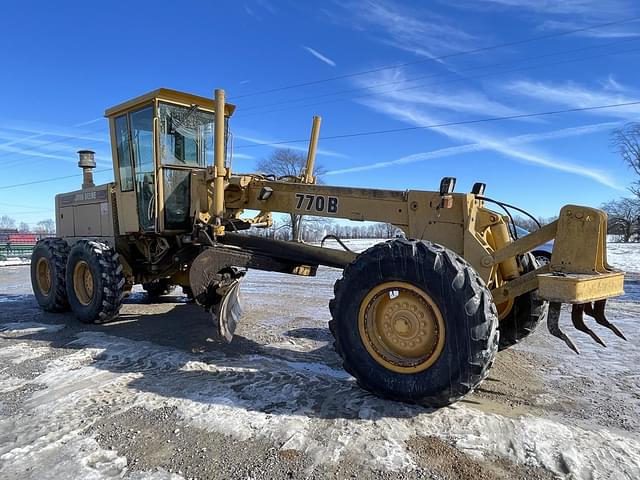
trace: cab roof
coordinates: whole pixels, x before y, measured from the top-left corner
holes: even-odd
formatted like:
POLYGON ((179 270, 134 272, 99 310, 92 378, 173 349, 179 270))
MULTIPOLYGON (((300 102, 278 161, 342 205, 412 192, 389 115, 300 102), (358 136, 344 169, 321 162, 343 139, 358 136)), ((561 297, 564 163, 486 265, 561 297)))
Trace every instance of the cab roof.
MULTIPOLYGON (((172 103, 181 104, 185 106, 197 105, 197 106, 207 110, 214 111, 215 107, 214 99, 195 95, 170 89, 160 88, 144 94, 110 108, 105 111, 105 117, 113 117, 125 112, 133 110, 140 106, 147 104, 155 100, 166 101, 172 103)), ((235 110, 235 105, 227 103, 225 105, 225 116, 231 116, 235 110)))

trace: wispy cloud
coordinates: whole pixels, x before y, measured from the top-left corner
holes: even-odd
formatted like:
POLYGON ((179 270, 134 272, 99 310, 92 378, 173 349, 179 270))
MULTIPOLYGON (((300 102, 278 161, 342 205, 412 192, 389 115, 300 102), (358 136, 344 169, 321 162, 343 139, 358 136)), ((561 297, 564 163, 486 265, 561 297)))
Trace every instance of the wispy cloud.
MULTIPOLYGON (((32 148, 22 148, 10 146, 0 145, 0 152, 6 152, 6 154, 1 156, 2 161, 8 160, 10 161, 25 156, 58 160, 68 162, 73 164, 77 164, 77 156, 74 154, 65 155, 58 153, 52 153, 44 151, 39 151, 32 148)), ((109 157, 101 155, 96 155, 96 158, 98 167, 105 167, 111 165, 111 160, 109 157)), ((62 147, 58 146, 59 150, 68 150, 75 151, 80 147, 62 147)), ((6 163, 3 163, 3 168, 10 165, 6 163)), ((17 160, 14 162, 19 165, 20 161, 17 160)))
MULTIPOLYGON (((556 83, 526 80, 519 80, 506 84, 502 87, 510 93, 535 99, 547 103, 572 108, 582 108, 603 105, 609 105, 634 102, 640 100, 640 92, 623 87, 620 83, 609 77, 608 87, 592 88, 572 82, 556 83)), ((640 104, 621 107, 595 110, 590 113, 599 115, 632 120, 640 116, 640 104)))
POLYGON ((11 132, 19 132, 29 134, 27 137, 19 137, 14 140, 0 144, 0 146, 9 146, 27 142, 49 136, 64 139, 84 140, 94 142, 108 143, 109 139, 106 134, 101 136, 97 135, 88 135, 85 133, 81 133, 74 129, 51 128, 49 129, 38 129, 13 126, 15 125, 0 124, 0 129, 11 132))
POLYGON ((233 156, 233 158, 243 160, 250 160, 255 159, 255 157, 251 155, 239 153, 235 153, 234 151, 233 156))
POLYGON ((302 48, 306 50, 308 52, 313 56, 326 64, 335 67, 336 63, 331 59, 322 54, 316 50, 310 47, 302 45, 302 48))
POLYGON ((105 167, 111 165, 111 161, 108 151, 105 155, 101 151, 109 140, 108 133, 101 134, 97 132, 100 128, 87 132, 82 131, 85 126, 97 123, 100 119, 95 119, 68 127, 46 126, 42 128, 18 125, 6 122, 0 122, 0 163, 3 168, 8 168, 24 164, 27 157, 66 162, 76 164, 78 159, 76 153, 78 149, 89 147, 98 152, 96 159, 99 167, 105 167))
POLYGON ((340 17, 334 16, 335 22, 348 23, 352 27, 371 34, 375 40, 423 57, 434 58, 447 53, 472 47, 477 39, 460 27, 456 26, 454 21, 427 9, 424 1, 419 9, 413 9, 390 0, 351 0, 337 3, 344 9, 344 13, 340 17))
MULTIPOLYGON (((580 29, 594 25, 617 21, 632 16, 638 12, 638 4, 633 0, 610 0, 606 1, 598 0, 472 0, 458 4, 472 8, 491 6, 508 10, 523 15, 533 16, 539 23, 539 28, 544 30, 561 31, 567 31, 580 29)), ((614 38, 638 36, 631 23, 622 23, 575 33, 579 35, 597 38, 614 38)))
MULTIPOLYGON (((334 175, 366 171, 395 166, 427 161, 433 159, 453 156, 481 151, 490 149, 489 145, 482 143, 472 143, 456 146, 443 148, 426 152, 422 152, 402 157, 394 160, 329 171, 325 175, 334 175)), ((600 123, 562 129, 546 132, 520 135, 501 139, 502 143, 510 147, 521 145, 564 138, 582 136, 609 130, 619 126, 622 122, 605 122, 600 123)))
POLYGON ((245 13, 259 21, 263 21, 263 15, 268 14, 272 15, 276 14, 276 10, 273 5, 269 1, 265 0, 255 0, 251 3, 250 7, 247 1, 243 6, 245 13))
POLYGON ((371 96, 382 98, 386 96, 404 102, 409 102, 413 105, 419 105, 434 111, 445 113, 455 113, 479 115, 484 117, 493 116, 509 116, 525 113, 519 109, 490 98, 482 91, 458 86, 452 95, 449 87, 433 84, 426 87, 417 85, 406 88, 387 89, 384 85, 391 84, 398 84, 403 85, 411 80, 406 80, 404 69, 396 69, 392 71, 382 71, 363 79, 356 81, 359 86, 367 89, 371 92, 371 96))
MULTIPOLYGON (((489 133, 482 129, 468 126, 450 126, 431 129, 453 140, 467 143, 452 150, 445 150, 437 153, 425 152, 424 157, 418 157, 398 159, 404 162, 423 158, 428 159, 430 155, 447 155, 482 150, 490 150, 520 162, 538 165, 550 169, 566 172, 585 177, 612 188, 617 189, 622 189, 607 172, 589 166, 577 164, 547 153, 542 153, 523 148, 524 143, 532 143, 537 138, 533 135, 508 138, 494 133, 489 133)), ((447 112, 443 109, 435 109, 430 106, 425 105, 422 99, 431 92, 426 91, 416 92, 398 91, 360 102, 371 108, 396 119, 412 125, 425 125, 443 123, 447 118, 447 112)), ((484 111, 484 105, 481 103, 474 107, 467 106, 466 110, 484 111)), ((456 98, 457 92, 449 94, 452 99, 456 98)))
MULTIPOLYGON (((251 136, 235 134, 235 138, 255 144, 267 144, 276 143, 276 140, 265 138, 259 138, 255 136, 251 136)), ((309 148, 293 144, 279 145, 264 145, 265 147, 273 149, 282 148, 286 148, 297 151, 307 152, 309 148)), ((347 158, 347 156, 341 153, 330 150, 318 149, 317 153, 322 155, 331 156, 329 157, 347 158)), ((235 152, 233 156, 238 156, 235 152)))

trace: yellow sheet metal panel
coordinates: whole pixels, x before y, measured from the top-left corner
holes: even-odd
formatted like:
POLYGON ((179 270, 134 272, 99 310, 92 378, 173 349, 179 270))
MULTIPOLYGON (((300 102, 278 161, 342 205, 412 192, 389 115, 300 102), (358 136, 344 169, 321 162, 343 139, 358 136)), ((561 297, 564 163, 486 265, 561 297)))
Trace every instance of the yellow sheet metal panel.
POLYGON ((586 274, 572 274, 560 275, 551 273, 538 275, 538 295, 543 299, 554 302, 567 303, 584 303, 599 300, 624 294, 624 272, 610 272, 612 273, 590 275, 586 274))
POLYGON ((606 273, 604 256, 605 252, 603 239, 606 234, 606 215, 602 210, 576 205, 567 205, 561 209, 551 262, 552 270, 561 272, 590 274, 595 272, 606 273))
MULTIPOLYGON (((168 102, 181 104, 187 106, 195 104, 201 108, 213 111, 215 106, 213 98, 209 98, 195 95, 170 89, 163 88, 159 88, 110 108, 105 111, 105 117, 112 117, 133 109, 152 100, 163 100, 168 102)), ((231 116, 235 110, 235 105, 227 103, 225 106, 225 116, 231 116)))
POLYGON ((74 223, 74 206, 69 206, 67 207, 63 207, 58 210, 57 219, 57 227, 56 231, 58 237, 71 237, 75 236, 74 223))

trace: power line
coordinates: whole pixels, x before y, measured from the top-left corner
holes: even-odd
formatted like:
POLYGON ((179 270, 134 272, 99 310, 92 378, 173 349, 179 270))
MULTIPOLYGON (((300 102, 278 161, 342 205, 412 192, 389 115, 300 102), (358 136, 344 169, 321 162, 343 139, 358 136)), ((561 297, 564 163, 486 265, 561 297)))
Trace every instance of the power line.
MULTIPOLYGON (((28 208, 32 209, 35 207, 32 205, 27 205, 8 203, 4 202, 0 202, 0 207, 4 207, 23 208, 28 208)), ((41 211, 50 210, 49 208, 40 208, 41 211)))
MULTIPOLYGON (((0 190, 2 190, 20 187, 38 184, 50 182, 69 178, 73 178, 82 176, 82 173, 78 174, 75 174, 44 179, 22 183, 9 185, 0 186, 0 190)), ((94 173, 111 172, 113 169, 99 169, 94 171, 94 173)))
MULTIPOLYGON (((53 157, 53 158, 45 156, 46 155, 59 155, 64 153, 68 153, 69 149, 82 148, 80 147, 73 147, 73 144, 68 144, 61 148, 50 151, 38 152, 44 155, 30 155, 22 152, 6 152, 14 157, 7 158, 0 162, 0 166, 3 168, 10 168, 19 165, 23 165, 24 161, 21 157, 39 157, 43 160, 61 161, 61 159, 53 157)), ((49 145, 66 142, 69 139, 63 139, 46 143, 34 148, 34 152, 38 150, 35 149, 45 145, 49 145)), ((90 131, 86 134, 96 133, 98 131, 90 131)))
MULTIPOLYGON (((36 146, 35 148, 41 148, 47 146, 63 143, 72 140, 77 139, 78 137, 66 136, 61 139, 49 141, 36 146)), ((0 158, 8 157, 12 155, 16 156, 23 155, 19 152, 6 151, 4 154, 0 154, 0 158)), ((84 135, 90 135, 104 130, 104 125, 99 128, 90 130, 84 133, 84 135)), ((10 166, 16 164, 11 162, 12 159, 7 159, 0 163, 0 165, 5 167, 10 166)), ((66 148, 61 148, 63 149, 58 149, 51 152, 41 152, 47 154, 51 154, 60 153, 66 150, 66 148)), ((35 136, 25 138, 14 143, 20 143, 26 140, 34 138, 35 136)), ((0 149, 2 146, 0 143, 0 149)), ((55 134, 49 134, 52 135, 57 135, 55 134)))
MULTIPOLYGON (((604 105, 540 112, 510 115, 511 116, 490 117, 478 119, 426 125, 383 130, 359 132, 320 137, 319 140, 328 140, 377 135, 424 129, 430 129, 454 126, 501 121, 544 116, 559 114, 599 110, 603 109, 623 107, 627 106, 640 105, 640 101, 604 105)), ((308 139, 299 139, 265 143, 260 143, 236 146, 235 148, 251 148, 263 146, 274 146, 278 145, 308 142, 308 139)))
MULTIPOLYGON (((383 130, 349 133, 330 136, 320 137, 321 140, 325 140, 349 138, 402 132, 407 131, 438 128, 462 125, 528 118, 576 112, 600 110, 604 109, 640 105, 639 101, 621 103, 568 109, 504 116, 435 124, 417 126, 383 130)), ((26 186, 82 176, 81 172, 80 174, 76 174, 44 179, 17 184, 0 186, 0 190, 26 186)), ((308 142, 308 138, 307 139, 292 140, 236 146, 235 148, 249 148, 263 146, 273 146, 287 144, 308 142)), ((93 173, 111 172, 111 169, 98 169, 93 173)))
POLYGON ((574 59, 567 59, 554 62, 526 66, 516 69, 488 72, 472 77, 459 75, 463 73, 516 64, 529 61, 588 50, 602 48, 632 42, 638 42, 640 38, 634 37, 630 39, 620 40, 599 45, 595 45, 540 55, 511 61, 494 63, 461 70, 457 72, 438 72, 407 79, 376 83, 372 85, 347 89, 323 94, 301 97, 294 99, 243 108, 236 115, 244 118, 250 116, 275 112, 295 108, 299 108, 337 102, 371 95, 369 94, 354 96, 309 104, 296 105, 292 107, 245 114, 245 112, 268 107, 284 105, 305 100, 309 100, 365 90, 370 90, 385 86, 410 83, 429 78, 444 76, 460 76, 453 79, 440 82, 429 82, 411 87, 389 90, 388 92, 400 91, 430 85, 436 85, 456 81, 477 79, 492 75, 575 62, 635 51, 634 49, 605 53, 574 59))
MULTIPOLYGON (((531 65, 517 68, 484 73, 479 75, 471 76, 460 76, 451 80, 435 82, 428 82, 402 88, 396 88, 380 92, 376 92, 329 100, 324 101, 292 106, 258 112, 254 112, 247 115, 243 115, 244 118, 260 115, 264 115, 298 108, 302 108, 328 104, 369 97, 388 94, 417 89, 427 86, 436 86, 442 84, 450 84, 454 82, 484 78, 496 75, 523 71, 584 61, 602 57, 606 57, 639 51, 640 48, 635 48, 618 51, 602 53, 601 54, 535 65, 531 65)), ((635 39, 636 42, 640 39, 635 39)))
POLYGON ((460 51, 440 56, 398 64, 384 66, 373 69, 334 76, 322 79, 298 83, 231 97, 233 99, 244 98, 269 93, 319 84, 342 79, 393 69, 416 65, 428 62, 433 62, 466 55, 470 55, 487 51, 505 48, 573 34, 625 23, 629 23, 640 19, 640 16, 629 18, 566 31, 518 40, 464 51, 460 51))

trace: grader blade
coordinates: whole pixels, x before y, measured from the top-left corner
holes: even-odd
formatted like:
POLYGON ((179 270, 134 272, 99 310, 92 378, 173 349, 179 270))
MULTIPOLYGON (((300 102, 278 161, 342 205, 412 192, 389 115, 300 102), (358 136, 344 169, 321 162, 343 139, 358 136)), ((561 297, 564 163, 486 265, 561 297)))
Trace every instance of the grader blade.
POLYGON ((242 313, 239 294, 240 290, 240 279, 236 278, 229 284, 218 289, 217 293, 223 296, 221 301, 212 307, 211 312, 213 320, 217 327, 218 334, 228 343, 231 342, 242 313))

